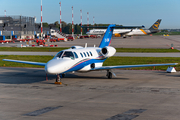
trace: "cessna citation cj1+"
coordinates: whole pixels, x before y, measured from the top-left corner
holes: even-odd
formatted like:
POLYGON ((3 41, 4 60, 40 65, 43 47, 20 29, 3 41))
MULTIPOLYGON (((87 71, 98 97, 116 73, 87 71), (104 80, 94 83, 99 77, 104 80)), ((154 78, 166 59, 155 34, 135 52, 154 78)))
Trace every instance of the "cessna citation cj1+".
POLYGON ((29 64, 44 66, 45 66, 45 72, 49 74, 55 74, 57 75, 56 82, 60 82, 61 77, 63 77, 65 73, 77 71, 78 72, 98 71, 99 70, 107 70, 107 76, 108 78, 112 78, 112 73, 111 69, 122 68, 144 67, 153 66, 175 65, 177 65, 177 63, 158 64, 154 64, 134 65, 129 65, 109 66, 102 66, 104 61, 109 57, 113 56, 116 52, 116 50, 114 47, 108 46, 110 45, 114 27, 116 26, 114 25, 109 25, 105 34, 99 46, 100 47, 88 47, 74 46, 69 49, 68 49, 61 51, 58 53, 56 55, 53 59, 46 63, 33 62, 27 61, 12 60, 8 59, 2 59, 5 61, 15 62, 29 64))

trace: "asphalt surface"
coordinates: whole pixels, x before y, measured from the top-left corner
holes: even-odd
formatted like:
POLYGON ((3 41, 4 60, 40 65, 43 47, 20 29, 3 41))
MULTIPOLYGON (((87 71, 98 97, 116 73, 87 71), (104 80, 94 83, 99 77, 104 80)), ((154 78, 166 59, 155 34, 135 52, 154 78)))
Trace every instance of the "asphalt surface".
MULTIPOLYGON (((138 57, 180 57, 180 53, 126 53, 122 52, 124 53, 117 53, 113 56, 123 56, 138 57)), ((57 52, 8 52, 4 51, 6 52, 0 52, 0 55, 44 55, 53 56, 57 54, 57 52)))
MULTIPOLYGON (((171 36, 136 36, 125 38, 126 39, 119 37, 113 37, 112 39, 111 46, 119 48, 164 48, 169 49, 172 44, 175 49, 180 49, 180 35, 173 35, 171 36)), ((63 47, 80 46, 84 46, 86 42, 90 47, 97 46, 98 46, 102 39, 103 38, 91 39, 93 38, 88 38, 86 39, 75 39, 74 41, 60 42, 49 42, 45 43, 49 46, 50 45, 56 45, 59 47, 63 47)), ((116 53, 115 56, 123 56, 142 57, 180 57, 180 53, 116 53)), ((53 56, 57 54, 57 52, 12 52, 0 51, 0 55, 51 55, 53 56)), ((0 44, 0 47, 15 47, 19 44, 21 44, 24 46, 28 46, 27 42, 17 42, 13 43, 10 43, 0 44)), ((30 46, 33 44, 28 45, 30 46)))
POLYGON ((84 73, 67 74, 65 78, 62 79, 63 85, 55 85, 55 76, 51 75, 48 75, 48 81, 46 81, 46 76, 43 69, 29 68, 5 68, 1 67, 0 70, 0 112, 1 120, 37 120, 41 119, 46 120, 95 120, 162 120, 179 120, 180 116, 179 112, 180 110, 179 106, 180 96, 180 87, 179 80, 180 74, 179 72, 171 74, 164 71, 127 70, 114 70, 117 76, 112 79, 106 79, 106 71, 100 71, 84 73))
MULTIPOLYGON (((176 49, 180 49, 180 35, 174 35, 170 36, 136 36, 124 38, 118 37, 113 37, 111 42, 111 46, 115 47, 116 48, 167 48, 167 49, 171 47, 171 44, 173 44, 173 47, 176 49)), ((89 44, 87 45, 93 47, 95 44, 95 46, 99 46, 100 42, 101 42, 102 38, 95 38, 97 39, 88 38, 86 39, 75 39, 74 41, 60 42, 49 42, 45 43, 49 46, 50 45, 56 45, 59 47, 63 47, 80 46, 85 46, 85 43, 89 44)), ((18 45, 16 44, 21 44, 25 46, 27 45, 27 42, 21 42, 23 43, 17 42, 13 43, 8 43, 0 44, 0 47, 15 47, 18 45)), ((33 44, 37 45, 34 43, 28 45, 30 46, 33 44)))
MULTIPOLYGON (((48 82, 46 79, 46 74, 42 68, 8 68, 0 67, 0 114, 1 120, 37 120, 41 119, 46 120, 50 119, 55 120, 131 120, 179 120, 180 116, 179 112, 180 98, 180 85, 179 81, 180 73, 167 73, 164 71, 129 70, 112 70, 118 76, 111 79, 106 79, 106 71, 101 71, 82 73, 66 74, 65 78, 62 79, 63 85, 56 85, 54 84, 56 76, 52 75, 48 75, 48 82)), ((112 42, 112 47, 137 48, 169 48, 173 44, 175 48, 180 49, 180 36, 174 36, 165 37, 161 36, 133 36, 135 37, 126 39, 120 38, 114 38, 112 42)), ((94 46, 94 44, 99 45, 101 39, 78 39, 74 41, 50 43, 47 44, 58 44, 59 47, 70 47, 74 45, 83 45, 88 42, 88 46, 94 46)), ((0 46, 16 47, 18 43, 9 43, 7 44, 0 44, 0 46)), ((175 52, 175 56, 179 56, 179 54, 175 52)), ((121 54, 127 55, 127 53, 123 53, 121 54)), ((21 43, 25 45, 27 43, 21 43)), ((156 55, 160 57, 160 54, 156 55)), ((142 56, 148 55, 146 54, 142 56)))

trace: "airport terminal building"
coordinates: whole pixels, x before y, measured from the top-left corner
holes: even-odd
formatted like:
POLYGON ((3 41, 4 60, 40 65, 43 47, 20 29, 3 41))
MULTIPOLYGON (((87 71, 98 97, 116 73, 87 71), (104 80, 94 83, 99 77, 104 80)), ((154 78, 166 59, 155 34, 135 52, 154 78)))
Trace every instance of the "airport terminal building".
POLYGON ((18 16, 10 16, 4 17, 0 16, 0 39, 2 40, 15 39, 13 38, 21 39, 30 38, 28 39, 33 39, 35 34, 35 17, 18 16))

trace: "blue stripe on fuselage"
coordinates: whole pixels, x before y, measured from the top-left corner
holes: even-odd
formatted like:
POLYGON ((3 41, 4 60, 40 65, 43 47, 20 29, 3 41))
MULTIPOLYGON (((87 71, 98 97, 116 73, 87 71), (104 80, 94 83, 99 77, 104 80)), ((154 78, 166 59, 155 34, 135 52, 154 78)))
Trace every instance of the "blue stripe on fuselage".
POLYGON ((93 63, 100 63, 104 62, 107 58, 103 59, 87 59, 89 60, 85 59, 79 64, 77 64, 81 61, 78 62, 69 69, 66 71, 62 73, 65 73, 75 71, 77 71, 87 66, 88 65, 92 64, 93 63))

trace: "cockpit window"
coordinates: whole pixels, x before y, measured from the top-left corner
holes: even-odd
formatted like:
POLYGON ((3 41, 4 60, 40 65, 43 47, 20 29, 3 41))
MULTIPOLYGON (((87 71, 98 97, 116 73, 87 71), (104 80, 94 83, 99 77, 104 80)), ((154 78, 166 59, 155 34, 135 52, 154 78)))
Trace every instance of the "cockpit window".
POLYGON ((64 57, 68 57, 72 59, 74 59, 74 56, 72 52, 70 51, 65 51, 63 55, 62 54, 62 59, 64 57))
POLYGON ((59 58, 62 56, 63 51, 61 51, 55 56, 59 58))

